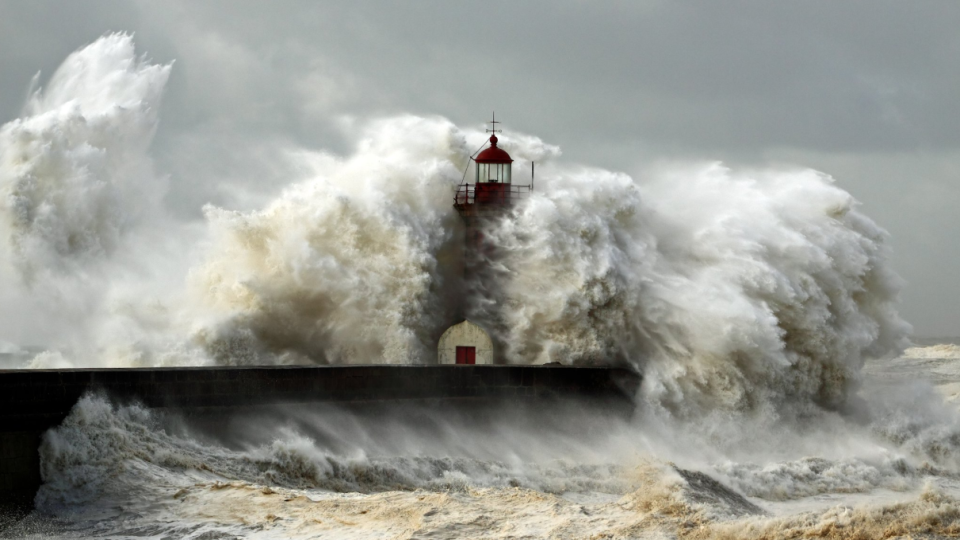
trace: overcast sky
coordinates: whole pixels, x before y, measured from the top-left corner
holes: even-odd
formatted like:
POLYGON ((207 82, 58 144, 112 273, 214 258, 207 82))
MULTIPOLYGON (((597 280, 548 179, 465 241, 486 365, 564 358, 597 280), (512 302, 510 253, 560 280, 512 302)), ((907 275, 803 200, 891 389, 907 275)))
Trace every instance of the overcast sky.
POLYGON ((921 336, 960 335, 960 212, 960 2, 883 1, 703 2, 664 1, 596 2, 427 2, 205 1, 0 1, 0 123, 18 117, 32 76, 40 70, 42 83, 69 53, 110 31, 134 32, 138 50, 157 63, 175 62, 154 147, 158 169, 171 177, 167 206, 182 219, 198 219, 204 202, 239 206, 261 194, 276 194, 290 176, 271 153, 290 144, 347 152, 350 126, 364 118, 402 113, 445 116, 461 126, 481 126, 495 108, 504 128, 533 134, 563 148, 562 159, 641 175, 649 166, 672 160, 721 160, 733 166, 802 165, 826 171, 863 203, 863 210, 891 232, 895 267, 907 282, 901 311, 921 336))

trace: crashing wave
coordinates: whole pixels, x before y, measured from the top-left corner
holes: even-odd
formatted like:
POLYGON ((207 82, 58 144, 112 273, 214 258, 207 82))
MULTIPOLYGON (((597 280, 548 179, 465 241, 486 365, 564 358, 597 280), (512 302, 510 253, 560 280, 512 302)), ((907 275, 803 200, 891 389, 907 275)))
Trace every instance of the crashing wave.
MULTIPOLYGON (((294 147, 281 157, 305 173, 264 208, 246 212, 207 206, 205 230, 179 252, 202 253, 199 263, 169 263, 186 275, 144 272, 122 284, 115 283, 117 271, 80 271, 91 260, 144 257, 149 248, 122 241, 131 229, 159 229, 159 183, 147 152, 157 123, 158 104, 171 68, 136 58, 130 35, 109 35, 68 57, 44 90, 33 95, 23 117, 0 128, 0 181, 8 252, 25 278, 42 272, 84 278, 61 288, 98 306, 95 316, 81 301, 77 342, 99 350, 71 360, 82 365, 431 362, 438 337, 463 308, 462 225, 450 202, 470 152, 484 136, 440 118, 398 117, 367 122, 352 153, 343 157, 294 147)), ((749 411, 795 403, 840 409, 857 386, 863 358, 896 354, 908 329, 895 310, 901 281, 889 267, 887 234, 857 209, 857 202, 826 175, 812 170, 737 172, 718 164, 668 170, 646 178, 558 163, 559 150, 532 136, 505 134, 501 143, 517 160, 518 169, 533 159, 540 165, 537 191, 488 233, 498 247, 490 268, 501 278, 497 296, 479 306, 478 318, 489 320, 505 361, 521 363, 630 363, 644 372, 647 399, 674 412, 749 411)))
POLYGON ((70 55, 51 77, 46 87, 35 92, 24 107, 23 116, 0 127, 0 226, 16 266, 28 281, 41 272, 64 273, 77 272, 75 265, 105 257, 117 250, 123 237, 138 221, 155 215, 164 187, 154 173, 148 151, 157 127, 160 99, 172 66, 152 64, 136 56, 131 35, 113 33, 70 55))

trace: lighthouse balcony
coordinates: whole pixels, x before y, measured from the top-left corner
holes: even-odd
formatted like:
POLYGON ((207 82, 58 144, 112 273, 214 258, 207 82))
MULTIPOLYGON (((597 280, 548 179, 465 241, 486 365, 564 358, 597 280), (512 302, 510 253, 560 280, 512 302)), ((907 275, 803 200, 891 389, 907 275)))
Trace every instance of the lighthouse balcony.
POLYGON ((470 215, 481 215, 496 212, 509 207, 514 203, 527 197, 533 188, 529 185, 519 185, 508 183, 485 182, 473 184, 461 184, 456 192, 454 206, 461 214, 470 215))

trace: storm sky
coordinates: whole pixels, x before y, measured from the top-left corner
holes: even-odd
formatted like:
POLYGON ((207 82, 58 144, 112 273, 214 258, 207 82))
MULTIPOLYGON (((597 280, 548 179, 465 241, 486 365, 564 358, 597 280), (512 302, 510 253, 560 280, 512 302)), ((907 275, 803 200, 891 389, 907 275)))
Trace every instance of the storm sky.
POLYGON ((274 152, 291 144, 348 153, 353 128, 367 118, 407 113, 443 116, 462 126, 481 127, 495 109, 504 129, 534 134, 562 148, 562 160, 628 172, 640 179, 660 165, 678 161, 722 161, 735 168, 807 166, 827 172, 864 204, 862 209, 891 233, 895 268, 907 282, 901 311, 919 336, 960 336, 960 241, 960 106, 960 3, 871 1, 713 2, 408 2, 404 3, 284 1, 99 1, 69 2, 0 0, 0 123, 17 118, 36 72, 41 85, 69 53, 109 32, 134 32, 138 50, 157 63, 175 62, 153 151, 159 170, 171 178, 166 207, 182 220, 198 220, 204 202, 245 209, 279 192, 292 176, 274 152))

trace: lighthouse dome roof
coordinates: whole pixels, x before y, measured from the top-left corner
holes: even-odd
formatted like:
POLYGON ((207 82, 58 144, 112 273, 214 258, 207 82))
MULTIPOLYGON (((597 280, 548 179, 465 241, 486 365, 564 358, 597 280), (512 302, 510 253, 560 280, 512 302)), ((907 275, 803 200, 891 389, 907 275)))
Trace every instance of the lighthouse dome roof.
POLYGON ((497 146, 498 138, 494 135, 492 135, 489 141, 491 145, 474 158, 477 163, 511 163, 514 161, 507 152, 497 146))

